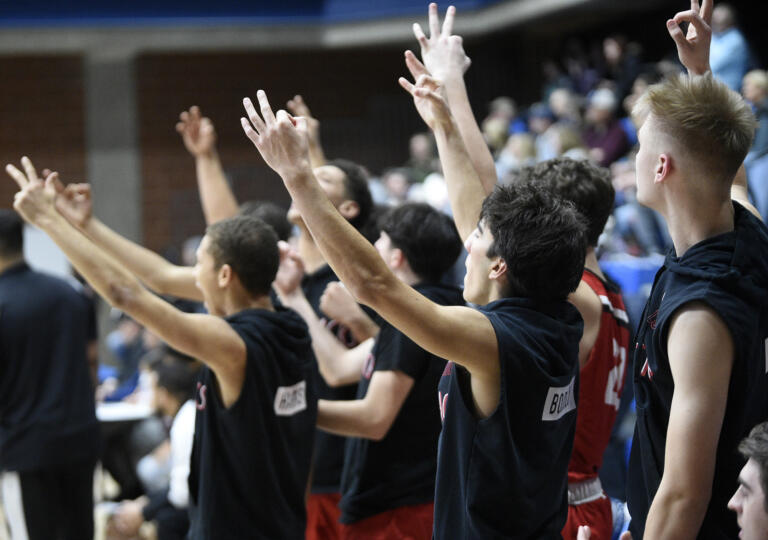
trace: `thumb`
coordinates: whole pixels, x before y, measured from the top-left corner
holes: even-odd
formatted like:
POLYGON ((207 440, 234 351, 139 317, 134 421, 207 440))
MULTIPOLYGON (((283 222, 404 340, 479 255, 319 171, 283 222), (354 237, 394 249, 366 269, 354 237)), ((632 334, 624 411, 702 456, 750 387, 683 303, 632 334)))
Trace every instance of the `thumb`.
POLYGON ((56 193, 61 193, 65 190, 64 186, 60 180, 58 172, 52 172, 46 177, 45 184, 46 188, 52 187, 56 193))

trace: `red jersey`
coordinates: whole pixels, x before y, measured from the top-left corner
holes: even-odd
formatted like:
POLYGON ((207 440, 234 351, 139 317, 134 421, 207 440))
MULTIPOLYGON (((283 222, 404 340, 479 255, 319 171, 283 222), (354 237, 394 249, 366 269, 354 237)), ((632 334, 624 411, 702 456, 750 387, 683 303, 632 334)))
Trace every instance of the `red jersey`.
POLYGON ((580 375, 576 430, 573 450, 568 470, 568 481, 574 483, 597 477, 619 407, 620 399, 624 384, 629 341, 629 321, 621 295, 617 288, 605 282, 592 272, 585 269, 581 279, 591 288, 600 299, 603 306, 599 332, 588 359, 580 371, 580 375))

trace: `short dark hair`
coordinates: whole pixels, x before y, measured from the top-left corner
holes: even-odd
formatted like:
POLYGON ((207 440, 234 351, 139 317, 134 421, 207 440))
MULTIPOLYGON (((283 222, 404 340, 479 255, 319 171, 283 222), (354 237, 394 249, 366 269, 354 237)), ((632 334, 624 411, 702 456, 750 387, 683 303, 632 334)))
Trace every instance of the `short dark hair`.
POLYGON ((163 346, 161 360, 155 363, 152 367, 157 376, 157 386, 166 390, 182 403, 194 397, 199 367, 199 363, 190 357, 179 352, 167 346, 163 346))
POLYGON ((239 215, 247 215, 261 220, 272 227, 280 240, 287 241, 290 237, 294 228, 287 217, 287 210, 272 202, 268 201, 246 201, 240 205, 239 211, 239 215))
POLYGON ((596 165, 587 160, 576 160, 562 157, 558 157, 521 170, 516 176, 515 182, 539 182, 558 196, 572 203, 585 219, 587 226, 587 241, 589 246, 596 246, 614 206, 615 194, 608 169, 596 165))
POLYGON ((210 239, 209 252, 214 259, 217 268, 227 263, 237 275, 246 290, 257 297, 268 293, 277 273, 279 263, 278 238, 272 227, 260 220, 249 216, 236 216, 207 226, 206 233, 210 239))
POLYGON ((405 203, 388 211, 380 220, 380 229, 390 237, 393 246, 402 251, 411 268, 419 277, 428 282, 438 282, 446 271, 454 264, 462 248, 462 243, 452 219, 445 214, 424 203, 405 203))
POLYGON ((357 202, 359 209, 358 215, 348 221, 359 231, 365 225, 368 220, 373 207, 373 202, 368 183, 368 174, 364 167, 351 161, 344 159, 333 159, 326 164, 332 166, 339 168, 344 174, 344 185, 347 199, 357 202))
POLYGON ((577 288, 582 276, 586 251, 586 225, 573 204, 560 198, 539 183, 531 182, 497 186, 483 203, 480 219, 480 225, 489 229, 494 241, 488 250, 488 257, 499 256, 506 262, 509 287, 504 296, 520 296, 544 301, 563 300, 577 288))
POLYGON ((0 257, 14 257, 23 254, 23 223, 20 217, 15 211, 7 209, 0 209, 0 257))
POLYGON ((751 431, 748 437, 742 440, 738 447, 739 452, 747 459, 753 459, 757 464, 759 468, 761 486, 765 496, 764 505, 765 511, 768 512, 768 422, 764 422, 755 426, 751 431))

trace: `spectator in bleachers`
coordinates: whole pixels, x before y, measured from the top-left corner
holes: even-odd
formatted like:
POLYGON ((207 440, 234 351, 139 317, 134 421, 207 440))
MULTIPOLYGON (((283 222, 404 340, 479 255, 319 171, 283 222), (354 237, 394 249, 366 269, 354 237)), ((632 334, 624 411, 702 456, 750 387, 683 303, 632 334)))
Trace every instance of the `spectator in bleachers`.
POLYGON ((745 99, 752 105, 758 124, 753 143, 745 161, 750 191, 756 206, 762 215, 768 215, 768 72, 761 70, 753 70, 746 74, 743 80, 742 93, 745 99))
POLYGON ((626 36, 620 35, 613 35, 604 38, 602 50, 605 64, 603 74, 604 78, 612 80, 616 86, 615 94, 619 101, 623 100, 629 93, 635 80, 641 69, 640 56, 640 46, 636 43, 628 42, 626 36))
POLYGON ((749 45, 737 25, 735 9, 729 4, 721 3, 714 8, 712 15, 712 38, 710 52, 710 64, 713 75, 724 82, 728 87, 737 92, 741 89, 742 79, 749 69, 751 64, 749 45))
POLYGON ((531 165, 536 162, 536 150, 534 137, 528 133, 515 133, 510 136, 506 144, 496 160, 496 169, 498 178, 501 183, 509 183, 510 176, 523 167, 531 165))
POLYGON ((144 521, 155 521, 157 525, 158 540, 183 540, 186 536, 189 525, 187 510, 189 496, 188 479, 195 424, 195 404, 194 400, 197 365, 193 360, 167 348, 163 355, 152 368, 155 374, 154 395, 154 406, 160 415, 171 422, 167 447, 167 475, 154 480, 158 488, 135 500, 123 502, 115 512, 115 522, 118 530, 124 535, 130 537, 134 536, 144 521))
POLYGON ((580 107, 580 98, 569 89, 560 87, 554 90, 550 95, 548 101, 549 106, 556 119, 557 123, 562 124, 567 124, 576 129, 580 129, 582 122, 580 107))
POLYGON ((531 105, 528 111, 528 124, 530 133, 534 136, 535 140, 536 154, 536 160, 542 161, 556 157, 557 153, 550 141, 543 135, 554 122, 555 118, 548 105, 539 102, 531 105))
POLYGON ((615 161, 626 154, 629 149, 629 145, 626 134, 615 114, 617 106, 617 100, 614 92, 607 88, 598 88, 588 98, 588 104, 585 116, 585 127, 582 134, 584 141, 590 149, 590 156, 594 161, 602 166, 607 167, 615 161))
POLYGON ((411 169, 411 177, 415 183, 421 183, 432 173, 438 170, 439 167, 432 136, 428 133, 418 133, 411 136, 409 143, 409 158, 404 166, 411 169))

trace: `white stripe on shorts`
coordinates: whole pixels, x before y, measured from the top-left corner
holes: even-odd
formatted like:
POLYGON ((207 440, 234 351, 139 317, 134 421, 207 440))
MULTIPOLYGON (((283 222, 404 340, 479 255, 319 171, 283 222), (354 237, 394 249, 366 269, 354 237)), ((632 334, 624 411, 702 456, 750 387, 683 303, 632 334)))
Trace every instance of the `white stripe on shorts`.
POLYGON ((3 472, 0 476, 0 482, 2 489, 3 506, 5 511, 7 521, 10 528, 11 540, 28 540, 28 534, 24 512, 20 481, 19 476, 17 472, 3 472))

